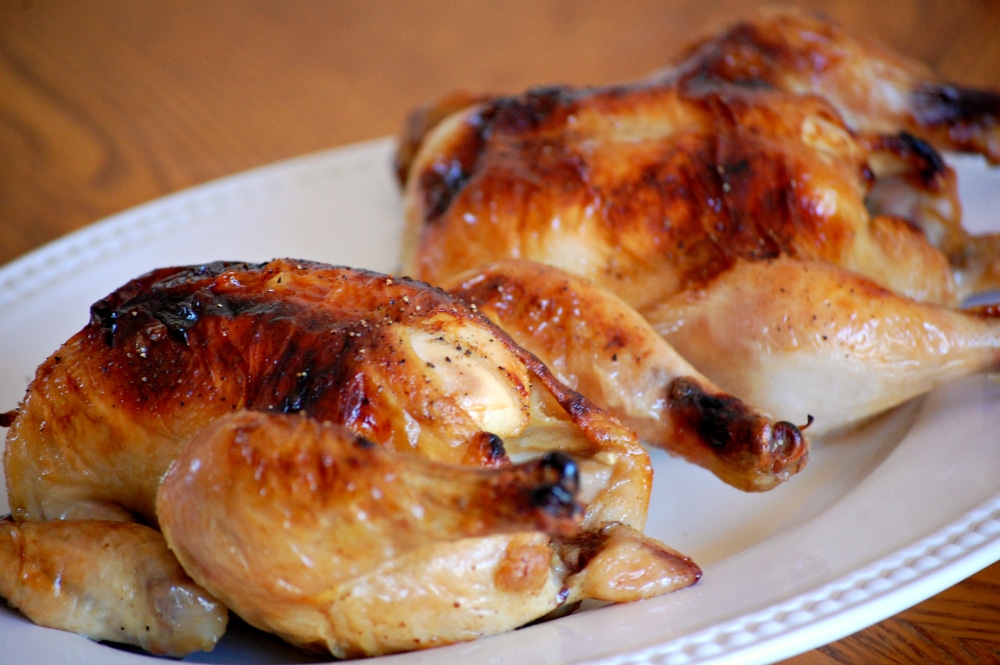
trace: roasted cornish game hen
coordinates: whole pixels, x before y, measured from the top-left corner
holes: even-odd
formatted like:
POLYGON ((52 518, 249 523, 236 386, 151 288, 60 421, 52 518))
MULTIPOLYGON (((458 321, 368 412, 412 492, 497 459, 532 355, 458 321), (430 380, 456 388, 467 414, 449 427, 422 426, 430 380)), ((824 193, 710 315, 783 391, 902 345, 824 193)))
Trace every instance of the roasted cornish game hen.
MULTIPOLYGON (((937 149, 975 150, 993 162, 1000 158, 1000 95, 942 84, 920 66, 850 38, 828 22, 797 11, 766 12, 687 49, 669 67, 641 80, 595 88, 541 87, 516 96, 454 95, 415 113, 399 146, 397 164, 404 191, 407 224, 402 271, 437 284, 472 279, 480 266, 511 259, 541 262, 580 276, 613 293, 645 317, 675 350, 721 389, 779 419, 804 424, 812 416, 811 437, 843 429, 957 376, 995 369, 1000 361, 1000 323, 993 308, 959 309, 963 298, 997 286, 1000 246, 995 236, 974 236, 963 230, 954 174, 937 149)), ((633 390, 622 384, 621 396, 597 401, 614 410, 633 390)), ((535 345, 532 350, 548 363, 559 355, 535 345)), ((655 443, 670 439, 644 434, 655 443)))
POLYGON ((0 414, 8 430, 3 461, 12 516, 0 520, 0 595, 37 623, 172 656, 213 648, 226 629, 230 612, 298 647, 348 658, 427 648, 503 632, 570 612, 584 601, 627 602, 665 594, 697 582, 702 572, 689 558, 644 533, 652 481, 651 461, 639 439, 702 466, 741 491, 770 491, 805 468, 812 437, 852 427, 949 379, 1000 368, 1000 307, 962 303, 1000 285, 1000 239, 964 230, 955 173, 939 150, 969 151, 1000 164, 1000 94, 942 83, 922 66, 852 38, 822 18, 796 11, 767 11, 690 46, 659 72, 622 84, 588 88, 546 87, 511 96, 456 93, 414 112, 398 145, 396 168, 405 201, 404 277, 288 259, 158 269, 131 281, 92 306, 90 322, 40 365, 18 408, 0 414))
POLYGON ((651 484, 650 460, 632 432, 555 379, 546 367, 465 303, 425 284, 364 271, 279 259, 262 266, 224 263, 153 271, 94 304, 90 323, 41 365, 10 425, 4 462, 13 521, 0 522, 0 593, 36 622, 173 655, 212 647, 226 628, 226 609, 294 644, 347 657, 429 647, 509 630, 591 598, 612 603, 659 595, 696 582, 701 572, 689 559, 643 534, 651 484))

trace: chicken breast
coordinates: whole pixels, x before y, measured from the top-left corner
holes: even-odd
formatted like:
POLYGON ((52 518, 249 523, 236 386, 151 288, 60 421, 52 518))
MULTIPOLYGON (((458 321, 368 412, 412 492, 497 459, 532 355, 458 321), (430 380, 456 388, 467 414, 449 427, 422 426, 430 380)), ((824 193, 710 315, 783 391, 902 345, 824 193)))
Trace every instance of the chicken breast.
POLYGON ((218 416, 240 409, 298 412, 340 423, 390 448, 449 462, 496 463, 506 457, 499 440, 517 434, 526 427, 530 374, 511 343, 482 318, 431 288, 369 272, 281 260, 258 266, 227 264, 159 270, 132 282, 93 306, 90 323, 41 365, 9 431, 4 459, 13 516, 20 521, 76 517, 156 520, 154 501, 160 477, 190 438, 218 416))

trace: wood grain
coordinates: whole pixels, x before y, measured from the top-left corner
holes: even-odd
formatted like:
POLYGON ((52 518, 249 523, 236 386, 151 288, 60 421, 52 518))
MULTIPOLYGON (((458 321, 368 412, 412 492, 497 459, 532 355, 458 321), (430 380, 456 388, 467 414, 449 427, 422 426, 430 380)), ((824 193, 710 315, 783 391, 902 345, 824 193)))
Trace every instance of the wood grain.
MULTIPOLYGON (((454 89, 511 92, 544 83, 595 84, 636 77, 658 67, 685 42, 744 13, 759 3, 734 0, 628 0, 399 1, 129 0, 60 1, 0 0, 0 263, 6 263, 55 238, 121 210, 205 181, 285 158, 397 132, 406 113, 417 104, 454 89)), ((788 661, 797 665, 844 663, 1000 663, 1000 568, 999 563, 918 606, 856 634, 788 661)), ((942 76, 968 85, 1000 87, 1000 6, 990 0, 906 0, 879 3, 868 0, 817 0, 798 4, 824 11, 860 36, 872 38, 930 65, 942 76)))

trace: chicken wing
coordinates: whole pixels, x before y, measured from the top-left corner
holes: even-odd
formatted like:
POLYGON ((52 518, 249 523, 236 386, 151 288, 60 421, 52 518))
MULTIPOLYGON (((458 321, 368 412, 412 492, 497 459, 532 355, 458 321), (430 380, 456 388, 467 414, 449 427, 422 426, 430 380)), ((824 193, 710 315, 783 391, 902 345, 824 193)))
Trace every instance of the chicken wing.
MULTIPOLYGON (((509 629, 581 599, 583 593, 634 599, 688 585, 700 576, 697 566, 657 541, 642 537, 652 478, 650 460, 630 430, 558 381, 542 363, 465 302, 425 284, 366 271, 279 259, 262 265, 224 263, 158 270, 132 281, 92 306, 90 323, 41 365, 18 410, 11 413, 4 462, 13 519, 43 528, 82 523, 95 530, 134 520, 163 526, 191 576, 247 618, 295 643, 355 654, 417 648, 509 629), (385 593, 373 580, 397 576, 401 590, 443 603, 456 583, 438 587, 443 571, 468 566, 470 593, 493 608, 490 621, 462 617, 476 605, 425 613, 420 629, 382 622, 382 608, 370 615, 377 638, 354 640, 349 618, 331 609, 331 639, 295 619, 316 610, 308 593, 286 620, 267 618, 284 601, 266 594, 309 578, 319 560, 327 560, 341 577, 326 579, 327 588, 352 589, 352 603, 385 608, 364 593, 385 593), (542 565, 546 584, 529 586, 523 599, 504 587, 480 585, 491 566, 498 576, 540 575, 542 565), (283 545, 267 544, 276 532, 288 536, 283 545), (603 537, 613 523, 623 536, 603 537), (172 480, 156 500, 164 474, 172 480), (635 583, 620 571, 630 565, 635 583)), ((25 594, 10 569, 0 568, 2 583, 25 594)), ((80 558, 100 570, 110 552, 80 558)))
POLYGON ((638 313, 609 292, 577 276, 543 264, 513 260, 492 264, 461 275, 445 287, 489 316, 521 346, 539 356, 559 379, 611 410, 643 440, 708 469, 728 483, 749 492, 772 489, 804 467, 808 456, 808 441, 794 424, 777 422, 718 388, 677 353, 638 313))
POLYGON ((179 657, 198 650, 211 651, 223 634, 229 617, 226 607, 189 578, 167 547, 158 531, 133 523, 91 521, 30 522, 18 523, 3 519, 0 526, 0 595, 35 623, 87 635, 94 639, 133 644, 155 654, 179 657))

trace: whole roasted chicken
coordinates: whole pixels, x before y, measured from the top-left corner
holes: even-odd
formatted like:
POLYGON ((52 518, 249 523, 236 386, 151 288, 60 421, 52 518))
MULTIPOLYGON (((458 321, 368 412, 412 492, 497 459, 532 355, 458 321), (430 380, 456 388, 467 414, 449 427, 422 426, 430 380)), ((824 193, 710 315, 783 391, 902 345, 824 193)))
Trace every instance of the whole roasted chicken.
MULTIPOLYGON (((939 83, 923 67, 854 40, 828 21, 797 11, 766 12, 686 49, 670 66, 642 80, 595 88, 541 87, 516 96, 454 95, 413 114, 396 156, 407 216, 403 272, 438 284, 472 280, 480 267, 511 259, 540 262, 577 275, 623 299, 698 370, 725 391, 777 418, 800 423, 816 418, 808 433, 816 436, 852 425, 952 378, 1000 367, 1000 323, 993 308, 958 309, 960 301, 1000 283, 1000 242, 995 235, 973 236, 963 229, 954 173, 937 148, 978 151, 991 161, 1000 161, 1000 95, 939 83)), ((536 346, 531 349, 549 364, 561 353, 536 346)), ((623 384, 621 396, 600 402, 611 409, 631 391, 623 384)))
POLYGON ((262 265, 220 263, 155 271, 125 285, 92 307, 90 322, 41 365, 18 409, 4 416, 10 427, 3 461, 13 519, 0 523, 0 593, 35 622, 173 655, 212 647, 225 629, 227 609, 296 645, 347 657, 429 647, 509 630, 591 598, 613 602, 654 596, 691 584, 701 573, 689 559, 643 534, 651 481, 651 462, 631 431, 557 380, 541 362, 464 302, 428 285, 366 271, 278 259, 262 265))

